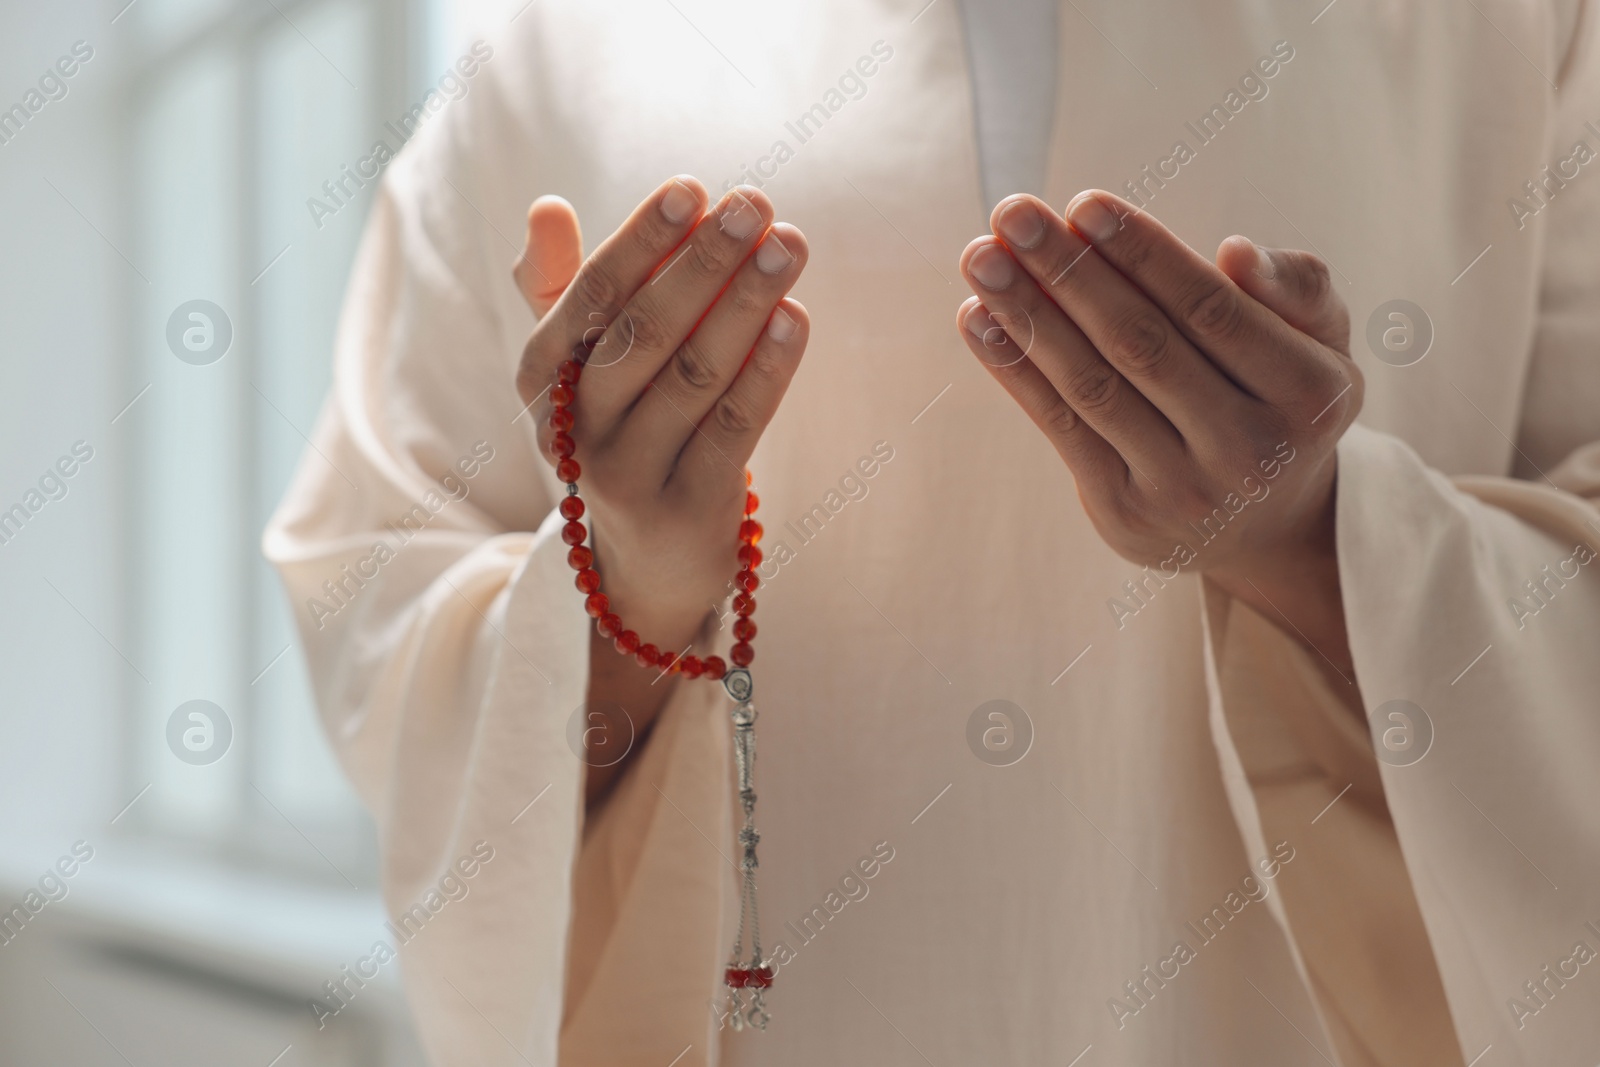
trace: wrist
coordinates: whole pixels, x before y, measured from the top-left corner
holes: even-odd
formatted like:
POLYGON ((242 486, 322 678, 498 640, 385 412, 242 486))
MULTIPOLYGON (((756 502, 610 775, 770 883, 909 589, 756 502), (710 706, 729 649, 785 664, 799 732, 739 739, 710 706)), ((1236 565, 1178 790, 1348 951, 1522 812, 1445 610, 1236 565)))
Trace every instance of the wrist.
POLYGON ((1268 554, 1207 570, 1203 575, 1231 597, 1242 602, 1309 647, 1348 680, 1353 667, 1343 607, 1338 561, 1334 545, 1313 543, 1298 546, 1295 550, 1268 554))
POLYGON ((1347 678, 1352 666, 1343 607, 1336 533, 1333 469, 1307 495, 1316 501, 1298 517, 1273 530, 1269 537, 1258 537, 1241 551, 1202 572, 1226 594, 1245 603, 1317 652, 1347 678))

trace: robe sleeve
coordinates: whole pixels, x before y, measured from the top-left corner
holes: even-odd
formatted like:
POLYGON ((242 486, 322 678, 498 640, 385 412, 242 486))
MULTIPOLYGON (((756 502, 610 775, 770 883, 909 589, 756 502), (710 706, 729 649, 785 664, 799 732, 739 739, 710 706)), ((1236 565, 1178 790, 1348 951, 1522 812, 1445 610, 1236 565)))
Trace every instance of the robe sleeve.
MULTIPOLYGON (((1600 701, 1600 259, 1600 184, 1584 174, 1541 212, 1541 231, 1520 236, 1545 242, 1538 314, 1521 425, 1500 428, 1517 439, 1512 477, 1444 477, 1395 437, 1356 424, 1338 446, 1337 549, 1354 678, 1346 680, 1310 651, 1210 584, 1204 590, 1212 726, 1227 789, 1247 845, 1262 850, 1286 836, 1301 857, 1281 874, 1273 912, 1284 925, 1343 1064, 1424 1062, 1590 1067, 1600 1051, 1600 701), (1248 727, 1285 718, 1318 726, 1295 739, 1299 770, 1248 727), (1344 724, 1365 722, 1364 759, 1330 758, 1344 724), (1438 1004, 1417 955, 1431 949, 1444 1002, 1438 1004), (1362 1000, 1376 989, 1392 996, 1364 1019, 1362 1000), (1437 1045, 1441 1025, 1453 1029, 1460 1050, 1437 1045), (1360 955, 1380 965, 1362 974, 1360 955)), ((1585 8, 1549 125, 1551 142, 1569 152, 1586 119, 1600 118, 1600 77, 1594 10, 1585 8)))
POLYGON ((385 174, 360 247, 336 340, 334 384, 295 477, 264 535, 264 553, 278 569, 294 610, 321 718, 338 759, 376 821, 391 945, 423 1045, 438 1064, 681 1064, 713 1063, 717 1019, 713 1010, 731 872, 713 842, 731 840, 726 728, 711 685, 677 685, 613 795, 586 823, 578 737, 588 681, 589 631, 552 504, 560 487, 542 458, 512 381, 527 326, 496 309, 517 305, 508 271, 514 251, 478 211, 497 156, 468 110, 420 136, 385 174))

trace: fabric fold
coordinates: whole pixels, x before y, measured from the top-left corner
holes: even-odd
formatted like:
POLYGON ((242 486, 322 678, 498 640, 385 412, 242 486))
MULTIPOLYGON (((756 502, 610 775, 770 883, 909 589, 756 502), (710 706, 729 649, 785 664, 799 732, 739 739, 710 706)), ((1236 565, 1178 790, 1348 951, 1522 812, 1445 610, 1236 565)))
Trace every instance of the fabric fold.
POLYGON ((1597 948, 1589 924, 1600 909, 1600 711, 1600 667, 1592 653, 1600 629, 1600 515, 1586 498, 1600 491, 1593 445, 1574 454, 1544 485, 1479 476, 1451 480, 1428 468, 1405 443, 1357 424, 1339 446, 1338 553, 1357 686, 1344 684, 1321 657, 1207 582, 1204 611, 1214 684, 1214 739, 1241 771, 1226 783, 1246 837, 1295 839, 1301 861, 1279 877, 1280 917, 1344 1067, 1464 1060, 1417 1059, 1420 1034, 1453 1026, 1465 1058, 1494 1047, 1501 1063, 1549 1064, 1572 1047, 1600 1048, 1600 1025, 1576 995, 1559 996, 1576 974, 1550 981, 1544 966, 1571 958, 1578 942, 1597 948), (1373 1011, 1403 994, 1414 1007, 1404 1020, 1373 1011), (1443 998, 1421 995, 1429 982, 1442 983, 1443 998), (1350 740, 1363 719, 1361 749, 1350 740), (1392 982, 1392 997, 1373 995, 1392 982))
MULTIPOLYGON (((467 398, 455 368, 431 357, 441 339, 425 323, 448 322, 454 343, 489 353, 500 326, 471 295, 474 256, 449 260, 450 284, 418 285, 413 271, 447 257, 421 212, 396 211, 396 190, 385 184, 364 238, 339 339, 334 390, 290 490, 264 535, 263 551, 277 567, 295 613, 323 721, 338 758, 377 822, 391 938, 423 1043, 441 1064, 666 1063, 690 1045, 680 1064, 714 1063, 715 1001, 728 869, 714 842, 729 841, 728 757, 715 687, 676 685, 650 734, 635 739, 634 765, 586 827, 580 719, 587 695, 590 631, 566 559, 552 476, 534 453, 527 419, 516 420, 509 366, 501 386, 511 415, 463 418, 467 398), (533 533, 515 529, 535 507, 544 509, 533 533)), ((403 192, 417 176, 403 159, 389 177, 403 192)))

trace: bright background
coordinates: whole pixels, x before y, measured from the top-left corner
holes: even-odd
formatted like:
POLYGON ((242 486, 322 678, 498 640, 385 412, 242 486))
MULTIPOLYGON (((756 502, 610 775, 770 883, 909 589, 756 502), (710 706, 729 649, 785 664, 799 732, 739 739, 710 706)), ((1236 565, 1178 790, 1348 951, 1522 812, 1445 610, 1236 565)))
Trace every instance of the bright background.
POLYGON ((94 857, 65 881, 67 895, 0 936, 0 1064, 287 1066, 420 1063, 389 966, 321 1030, 307 1002, 382 937, 372 825, 341 778, 315 719, 284 596, 259 552, 259 533, 303 449, 328 385, 332 331, 372 186, 318 229, 305 203, 422 98, 476 35, 490 40, 524 1, 472 0, 13 0, 0 8, 0 111, 22 102, 53 63, 84 41, 94 54, 0 151, 0 513, 22 503, 62 456, 91 447, 94 455, 0 547, 0 912, 8 912, 79 841, 94 857), (234 334, 226 355, 204 366, 178 360, 166 342, 167 320, 180 305, 200 298, 223 308, 234 334), (233 738, 216 762, 190 766, 168 747, 167 719, 190 700, 212 701, 226 716, 233 738))

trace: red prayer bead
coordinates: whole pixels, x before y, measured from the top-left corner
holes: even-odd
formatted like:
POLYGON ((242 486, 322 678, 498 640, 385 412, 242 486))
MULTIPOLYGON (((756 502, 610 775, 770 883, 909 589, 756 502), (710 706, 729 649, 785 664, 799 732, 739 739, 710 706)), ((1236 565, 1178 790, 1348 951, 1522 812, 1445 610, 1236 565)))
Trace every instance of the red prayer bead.
POLYGON ((728 967, 725 972, 725 984, 731 988, 745 988, 753 976, 750 970, 739 967, 728 967))
MULTIPOLYGON (((576 444, 570 433, 576 420, 569 406, 576 400, 576 385, 583 372, 583 353, 558 365, 557 382, 549 389, 552 406, 548 424, 556 431, 549 448, 557 458, 556 476, 571 488, 557 508, 565 521, 561 536, 569 546, 568 563, 578 572, 574 583, 586 595, 585 611, 596 620, 598 634, 612 640, 619 654, 632 655, 639 665, 690 676, 723 680, 730 668, 721 656, 682 656, 642 641, 638 632, 624 628, 621 618, 610 610, 609 598, 600 592, 601 576, 594 568, 595 552, 584 544, 589 532, 581 520, 587 507, 575 490, 582 469, 575 457, 576 444)), ((755 569, 765 558, 757 546, 765 530, 752 517, 761 504, 753 488, 753 474, 745 470, 746 496, 739 531, 741 568, 734 581, 738 589, 732 604, 738 617, 733 628, 736 641, 728 655, 735 666, 746 667, 755 659, 751 642, 758 630, 749 617, 757 605, 751 593, 761 584, 755 569)), ((727 970, 729 985, 769 987, 773 976, 769 967, 732 967, 727 970)))
POLYGON ((773 985, 774 973, 771 968, 763 965, 747 972, 746 985, 753 988, 769 988, 773 985))

